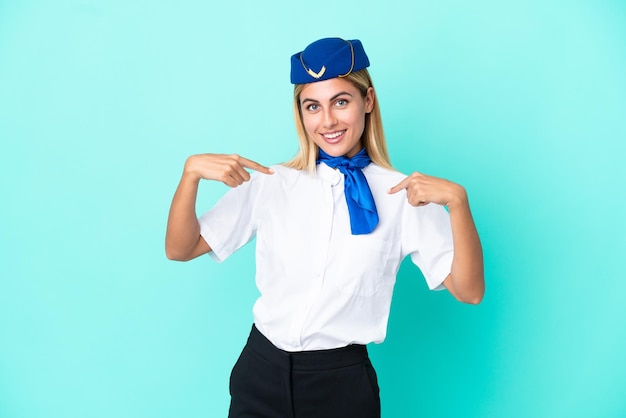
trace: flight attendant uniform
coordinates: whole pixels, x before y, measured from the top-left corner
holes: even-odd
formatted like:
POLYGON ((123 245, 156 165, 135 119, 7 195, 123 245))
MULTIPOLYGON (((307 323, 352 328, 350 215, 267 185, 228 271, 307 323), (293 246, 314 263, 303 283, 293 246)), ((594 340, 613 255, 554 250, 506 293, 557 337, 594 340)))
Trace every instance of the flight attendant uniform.
MULTIPOLYGON (((256 237, 256 284, 261 294, 253 308, 254 324, 247 343, 232 372, 230 385, 231 401, 229 418, 380 418, 380 403, 378 382, 365 345, 384 341, 394 284, 401 261, 408 255, 421 270, 430 289, 439 289, 450 272, 453 253, 450 219, 444 207, 434 204, 418 207, 409 204, 404 193, 388 194, 388 190, 404 179, 404 174, 372 164, 364 149, 353 157, 330 156, 320 150, 315 173, 276 165, 272 176, 253 173, 250 180, 228 191, 213 208, 199 218, 201 234, 212 250, 209 255, 219 263, 256 237)), ((360 41, 326 38, 315 42, 291 57, 291 80, 293 84, 303 84, 344 76, 370 65, 360 41)))
POLYGON ((385 337, 395 279, 402 259, 407 256, 420 268, 430 289, 439 289, 450 272, 453 250, 449 216, 444 207, 434 204, 418 207, 411 206, 403 193, 388 194, 387 190, 407 176, 371 163, 362 169, 376 204, 379 220, 374 230, 367 234, 353 235, 344 191, 345 175, 321 162, 315 174, 278 165, 273 167, 275 173, 270 176, 253 173, 250 181, 228 191, 216 205, 199 219, 202 236, 212 248, 211 257, 221 262, 256 236, 256 284, 261 294, 253 308, 254 326, 247 344, 231 375, 231 417, 380 417, 380 405, 376 376, 367 355, 366 344, 382 342, 385 337))

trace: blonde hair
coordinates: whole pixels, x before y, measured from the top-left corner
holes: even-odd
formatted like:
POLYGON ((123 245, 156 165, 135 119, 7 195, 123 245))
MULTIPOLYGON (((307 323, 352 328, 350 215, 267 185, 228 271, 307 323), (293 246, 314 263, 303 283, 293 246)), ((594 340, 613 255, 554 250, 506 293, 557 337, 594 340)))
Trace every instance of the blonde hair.
MULTIPOLYGON (((294 102, 293 106, 296 129, 299 141, 300 148, 294 158, 284 164, 285 166, 301 170, 306 170, 312 173, 316 171, 316 161, 318 154, 318 146, 308 136, 304 127, 300 102, 300 94, 308 84, 296 84, 294 87, 294 102)), ((361 139, 365 149, 373 163, 386 168, 392 168, 387 149, 377 97, 374 94, 374 104, 371 112, 365 115, 365 124, 363 134, 361 139)), ((361 93, 364 98, 369 87, 374 87, 371 78, 366 68, 346 75, 345 79, 353 84, 361 93)))

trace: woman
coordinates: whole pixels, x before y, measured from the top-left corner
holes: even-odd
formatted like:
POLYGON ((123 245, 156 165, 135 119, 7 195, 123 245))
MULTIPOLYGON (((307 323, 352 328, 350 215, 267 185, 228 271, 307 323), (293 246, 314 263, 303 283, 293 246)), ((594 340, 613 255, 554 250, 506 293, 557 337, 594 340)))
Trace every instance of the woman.
POLYGON ((375 92, 368 71, 369 61, 360 41, 325 37, 291 57, 291 80, 294 85, 294 112, 301 149, 292 161, 269 168, 238 155, 195 154, 186 161, 183 175, 173 200, 167 227, 166 250, 169 259, 188 260, 207 253, 220 262, 256 236, 256 282, 261 294, 254 306, 254 325, 247 343, 231 374, 231 417, 380 417, 380 403, 376 375, 367 355, 366 344, 384 341, 395 277, 402 259, 408 254, 423 273, 430 289, 446 288, 456 299, 468 303, 479 303, 484 293, 482 250, 463 186, 416 172, 407 177, 392 169, 389 161, 375 92), (198 219, 194 208, 199 180, 218 180, 232 187, 213 208, 198 219), (246 169, 256 170, 251 176, 246 169))

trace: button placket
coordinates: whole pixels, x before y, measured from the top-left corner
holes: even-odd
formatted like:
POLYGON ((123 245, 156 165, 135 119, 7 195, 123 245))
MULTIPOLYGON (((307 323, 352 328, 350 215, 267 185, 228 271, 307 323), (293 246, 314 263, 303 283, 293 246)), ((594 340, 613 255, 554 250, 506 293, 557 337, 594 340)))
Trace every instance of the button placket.
MULTIPOLYGON (((300 312, 304 314, 301 323, 299 331, 299 345, 302 346, 303 334, 305 329, 306 321, 317 298, 321 292, 324 284, 324 279, 329 248, 334 212, 334 198, 333 187, 337 185, 342 179, 333 175, 334 173, 326 171, 324 176, 321 176, 320 186, 322 190, 323 201, 321 206, 323 215, 320 218, 320 222, 318 232, 315 237, 316 242, 315 248, 320 250, 315 252, 314 268, 312 275, 314 284, 310 288, 311 293, 308 295, 307 302, 300 312)), ((329 171, 335 171, 330 168, 329 171)))

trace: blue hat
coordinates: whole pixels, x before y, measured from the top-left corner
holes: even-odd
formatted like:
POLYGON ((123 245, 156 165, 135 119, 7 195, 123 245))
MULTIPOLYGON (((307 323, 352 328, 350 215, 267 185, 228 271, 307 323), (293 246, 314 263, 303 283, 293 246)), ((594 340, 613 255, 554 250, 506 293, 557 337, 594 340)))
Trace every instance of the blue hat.
POLYGON ((338 38, 325 38, 316 41, 309 45, 304 51, 294 54, 291 58, 291 84, 303 84, 325 80, 337 77, 344 77, 355 71, 360 70, 369 66, 369 61, 361 43, 359 40, 345 40, 338 38))

